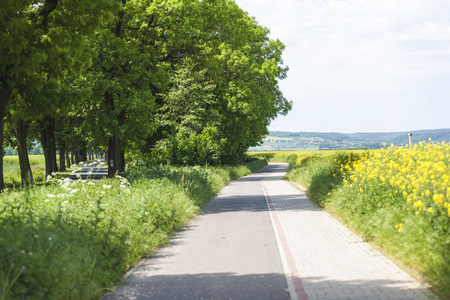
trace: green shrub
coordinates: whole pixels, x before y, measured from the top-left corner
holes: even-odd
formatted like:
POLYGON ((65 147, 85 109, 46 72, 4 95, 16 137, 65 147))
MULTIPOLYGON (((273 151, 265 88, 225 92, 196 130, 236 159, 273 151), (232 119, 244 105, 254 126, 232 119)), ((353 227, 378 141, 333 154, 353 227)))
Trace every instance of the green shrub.
POLYGON ((152 159, 152 163, 157 164, 186 165, 220 165, 221 161, 220 157, 224 152, 223 150, 226 143, 226 139, 221 139, 217 127, 207 126, 199 133, 191 132, 186 128, 182 128, 174 135, 160 141, 158 143, 151 154, 152 159))
POLYGON ((318 154, 299 156, 296 160, 290 159, 290 165, 286 179, 299 183, 307 188, 307 192, 311 197, 319 206, 323 207, 328 194, 337 186, 342 183, 343 178, 342 176, 341 165, 345 165, 350 164, 359 159, 362 154, 349 152, 336 152, 331 155, 322 155, 318 154))
POLYGON ((10 170, 4 174, 4 180, 5 188, 10 189, 16 189, 21 187, 22 182, 20 172, 20 170, 10 170))

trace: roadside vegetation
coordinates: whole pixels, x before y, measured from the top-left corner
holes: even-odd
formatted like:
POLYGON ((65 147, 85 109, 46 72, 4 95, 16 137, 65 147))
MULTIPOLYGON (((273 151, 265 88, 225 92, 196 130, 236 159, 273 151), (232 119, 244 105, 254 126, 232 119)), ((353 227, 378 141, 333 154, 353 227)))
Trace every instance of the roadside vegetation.
POLYGON ((266 165, 266 160, 256 159, 241 165, 222 167, 195 166, 191 167, 155 166, 141 160, 131 163, 122 178, 100 180, 99 182, 63 179, 39 188, 17 191, 7 191, 0 194, 0 299, 97 299, 115 285, 127 270, 141 258, 168 242, 169 236, 196 214, 217 192, 231 180, 248 174, 266 165))
POLYGON ((361 151, 311 151, 266 153, 254 154, 276 161, 284 161, 290 164, 286 178, 305 187, 310 198, 319 206, 330 212, 367 240, 375 244, 427 280, 441 297, 447 299, 450 295, 450 144, 433 142, 416 144, 412 149, 400 147, 390 147, 379 150, 361 151))

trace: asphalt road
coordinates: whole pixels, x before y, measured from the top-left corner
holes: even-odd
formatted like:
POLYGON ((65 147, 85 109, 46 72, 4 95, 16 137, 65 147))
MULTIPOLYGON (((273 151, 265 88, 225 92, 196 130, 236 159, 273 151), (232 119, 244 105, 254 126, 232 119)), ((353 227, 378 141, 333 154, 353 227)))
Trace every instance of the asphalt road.
POLYGON ((152 256, 144 259, 126 275, 124 283, 114 292, 106 296, 105 300, 122 299, 290 299, 287 282, 271 220, 261 183, 262 179, 270 180, 270 174, 286 168, 279 165, 270 165, 258 172, 232 182, 222 190, 218 196, 212 200, 200 215, 191 222, 173 238, 170 245, 160 250, 152 256))

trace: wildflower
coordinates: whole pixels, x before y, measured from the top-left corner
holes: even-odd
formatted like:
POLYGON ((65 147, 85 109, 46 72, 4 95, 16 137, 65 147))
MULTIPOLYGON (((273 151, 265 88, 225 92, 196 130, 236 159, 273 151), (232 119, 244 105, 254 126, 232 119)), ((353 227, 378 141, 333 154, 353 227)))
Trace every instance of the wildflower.
POLYGON ((444 198, 445 198, 443 194, 438 194, 440 193, 433 195, 433 200, 437 205, 442 206, 443 206, 444 202, 444 198))
POLYGON ((103 187, 105 189, 109 189, 113 186, 112 185, 108 185, 104 184, 103 187))
POLYGON ((403 223, 402 223, 395 225, 395 229, 397 229, 399 233, 402 233, 403 227, 403 223))
POLYGON ((55 198, 56 196, 53 194, 48 194, 47 197, 51 198, 55 198))
POLYGON ((423 203, 420 199, 419 201, 414 202, 413 206, 416 208, 421 209, 423 207, 423 203))

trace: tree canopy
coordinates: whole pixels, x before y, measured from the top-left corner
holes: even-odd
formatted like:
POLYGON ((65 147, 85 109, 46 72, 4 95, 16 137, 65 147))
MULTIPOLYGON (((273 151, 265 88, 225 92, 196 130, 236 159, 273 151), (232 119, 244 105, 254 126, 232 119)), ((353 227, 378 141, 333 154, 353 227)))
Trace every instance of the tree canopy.
POLYGON ((156 163, 191 164, 219 164, 238 161, 243 158, 248 147, 257 145, 267 133, 267 127, 277 115, 288 113, 292 103, 284 98, 278 86, 278 81, 286 78, 287 68, 283 65, 282 54, 285 46, 278 40, 270 40, 268 29, 261 26, 231 0, 99 0, 93 1, 63 0, 0 0, 2 8, 0 12, 0 132, 4 132, 3 119, 10 112, 7 121, 15 124, 4 128, 25 126, 18 136, 27 138, 29 126, 35 127, 46 156, 48 174, 56 169, 56 148, 65 151, 76 148, 75 141, 85 140, 82 145, 90 144, 107 151, 110 175, 123 171, 125 153, 140 153, 149 157, 156 163))

